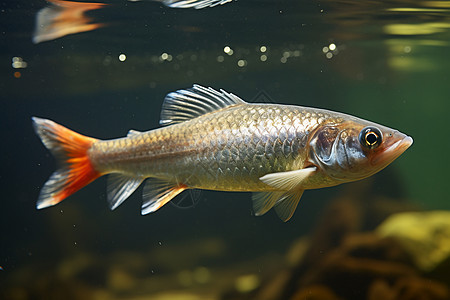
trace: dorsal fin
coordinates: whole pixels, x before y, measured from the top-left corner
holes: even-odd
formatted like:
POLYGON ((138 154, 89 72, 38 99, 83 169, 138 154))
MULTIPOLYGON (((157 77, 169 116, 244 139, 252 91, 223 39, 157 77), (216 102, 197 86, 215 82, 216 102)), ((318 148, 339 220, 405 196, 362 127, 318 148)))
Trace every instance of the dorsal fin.
POLYGON ((195 84, 192 88, 184 90, 179 90, 168 94, 165 99, 162 107, 160 123, 162 125, 169 125, 183 122, 197 117, 207 113, 233 105, 247 103, 235 95, 222 90, 218 91, 195 84))

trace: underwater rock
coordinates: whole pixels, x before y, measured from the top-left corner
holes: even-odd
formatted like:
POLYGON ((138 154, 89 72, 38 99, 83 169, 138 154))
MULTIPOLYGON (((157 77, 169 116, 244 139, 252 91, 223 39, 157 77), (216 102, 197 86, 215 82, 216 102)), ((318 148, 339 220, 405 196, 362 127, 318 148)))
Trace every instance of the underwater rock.
MULTIPOLYGON (((417 209, 405 200, 390 199, 371 192, 373 185, 367 181, 344 191, 343 195, 330 202, 319 219, 310 237, 300 237, 286 253, 287 267, 281 270, 263 281, 258 289, 246 295, 228 294, 221 299, 231 299, 298 300, 302 299, 339 300, 381 300, 439 300, 450 299, 449 285, 444 282, 446 271, 433 274, 425 274, 417 267, 415 255, 395 236, 382 236, 373 229, 386 220, 385 225, 390 223, 390 215, 406 210, 417 209)), ((437 226, 434 234, 440 233, 442 239, 450 240, 445 229, 437 226)), ((408 232, 421 225, 416 224, 404 229, 408 232)), ((445 248, 447 244, 442 240, 434 240, 445 248)), ((445 222, 437 222, 444 227, 445 222)), ((425 238, 424 243, 430 243, 425 238)), ((436 220, 445 217, 436 217, 436 220)), ((429 232, 430 238, 434 235, 429 232)), ((446 219, 450 221, 450 215, 446 219)))
MULTIPOLYGON (((270 297, 263 297, 263 299, 289 299, 354 300, 366 299, 403 300, 423 299, 432 300, 444 300, 450 298, 450 290, 445 284, 429 278, 421 277, 420 271, 416 268, 413 260, 400 243, 393 238, 387 237, 383 238, 373 233, 354 233, 345 237, 340 245, 333 249, 329 249, 322 254, 322 259, 317 260, 314 264, 308 264, 304 262, 295 269, 283 270, 265 285, 265 283, 256 295, 267 295, 268 287, 272 287, 270 297), (279 278, 285 278, 280 282, 279 278), (274 282, 279 282, 275 286, 274 282)), ((251 297, 240 299, 255 299, 251 297)))
POLYGON ((377 300, 381 299, 386 300, 408 300, 423 299, 425 300, 430 299, 443 300, 448 299, 449 295, 448 287, 440 283, 425 278, 415 277, 398 279, 392 286, 387 281, 379 279, 380 280, 375 280, 369 288, 367 300, 377 300))
POLYGON ((247 275, 243 275, 238 277, 235 282, 235 287, 238 292, 245 293, 249 292, 256 289, 260 284, 260 280, 258 276, 255 274, 249 274, 247 275))
POLYGON ((267 300, 278 299, 279 296, 292 277, 292 272, 289 270, 282 270, 284 271, 278 272, 276 276, 270 280, 265 282, 261 287, 262 288, 252 295, 253 296, 245 299, 254 299, 267 300))
MULTIPOLYGON (((341 194, 329 203, 324 209, 314 228, 316 229, 311 233, 309 248, 304 255, 303 262, 305 268, 308 265, 313 264, 322 259, 324 253, 341 245, 346 236, 359 232, 371 231, 392 214, 408 210, 417 209, 408 202, 403 199, 384 197, 375 192, 377 186, 383 184, 385 189, 389 189, 398 188, 399 185, 394 178, 393 182, 384 183, 383 178, 375 176, 374 178, 351 184, 343 188, 341 194)), ((293 256, 296 254, 292 253, 289 255, 293 256)))
POLYGON ((319 285, 315 286, 311 286, 307 288, 303 289, 300 290, 293 295, 290 299, 291 300, 306 300, 304 299, 311 300, 342 300, 342 298, 337 297, 335 293, 330 289, 327 287, 323 285, 319 285))
POLYGON ((336 294, 344 299, 364 299, 368 296, 367 291, 373 280, 380 278, 384 278, 389 281, 394 281, 402 277, 417 276, 416 272, 410 265, 410 260, 407 255, 397 244, 394 240, 388 238, 382 239, 373 234, 370 233, 366 234, 354 234, 347 237, 338 248, 328 251, 323 255, 323 259, 307 270, 297 280, 296 285, 301 289, 320 284, 332 289, 336 294))
POLYGON ((114 267, 108 272, 108 276, 107 285, 110 289, 117 291, 123 291, 130 290, 135 287, 137 281, 134 277, 124 270, 120 268, 114 267))
POLYGON ((450 257, 448 257, 448 258, 438 265, 438 266, 426 275, 429 277, 438 280, 444 283, 449 287, 450 287, 450 257))
POLYGON ((305 255, 309 248, 310 242, 308 238, 304 237, 300 237, 300 238, 294 241, 291 245, 286 255, 286 260, 289 266, 295 266, 299 264, 304 258, 305 255))
POLYGON ((408 212, 395 214, 390 217, 375 230, 380 236, 387 237, 393 237, 401 243, 402 245, 413 258, 420 270, 427 272, 432 270, 438 265, 446 259, 450 257, 450 211, 431 211, 427 212, 408 212))
MULTIPOLYGON (((44 300, 62 299, 67 300, 90 299, 94 299, 97 291, 82 283, 76 281, 62 280, 56 278, 50 274, 45 274, 44 276, 21 286, 8 286, 7 288, 0 291, 0 299, 17 300, 27 300, 29 299, 44 300)), ((110 299, 110 297, 106 297, 105 299, 110 299)))

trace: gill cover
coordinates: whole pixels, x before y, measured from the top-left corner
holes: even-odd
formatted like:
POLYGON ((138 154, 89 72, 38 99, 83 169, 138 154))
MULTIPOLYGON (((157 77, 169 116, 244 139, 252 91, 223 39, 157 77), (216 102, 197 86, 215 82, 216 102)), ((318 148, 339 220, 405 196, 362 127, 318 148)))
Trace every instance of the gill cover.
POLYGON ((365 176, 368 171, 365 167, 370 164, 364 148, 363 150, 359 137, 361 131, 352 126, 345 126, 345 124, 329 125, 319 128, 311 140, 310 145, 310 157, 313 163, 317 164, 327 175, 335 179, 345 181, 357 180, 365 176))

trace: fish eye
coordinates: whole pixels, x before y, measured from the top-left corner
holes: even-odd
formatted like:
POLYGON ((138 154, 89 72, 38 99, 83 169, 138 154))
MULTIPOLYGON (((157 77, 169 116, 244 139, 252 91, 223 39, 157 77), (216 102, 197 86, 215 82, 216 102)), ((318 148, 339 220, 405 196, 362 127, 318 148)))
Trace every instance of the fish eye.
POLYGON ((360 144, 369 149, 373 149, 379 146, 382 142, 382 135, 379 129, 378 129, 374 127, 366 127, 360 132, 359 137, 360 144))

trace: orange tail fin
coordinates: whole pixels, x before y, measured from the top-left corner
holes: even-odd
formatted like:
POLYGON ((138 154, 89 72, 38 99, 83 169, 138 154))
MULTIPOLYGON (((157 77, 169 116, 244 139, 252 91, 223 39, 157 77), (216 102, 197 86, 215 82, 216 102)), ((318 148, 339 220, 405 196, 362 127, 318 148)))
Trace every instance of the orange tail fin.
POLYGON ((102 175, 95 170, 87 154, 87 152, 96 139, 84 136, 55 123, 55 122, 45 119, 32 117, 34 128, 41 139, 43 143, 61 163, 61 167, 52 174, 41 190, 37 204, 37 208, 39 209, 55 205, 102 175))
POLYGON ((33 34, 33 42, 37 44, 41 42, 53 40, 67 35, 90 31, 105 26, 105 24, 99 23, 87 16, 86 13, 93 10, 100 9, 108 4, 82 2, 59 0, 48 0, 49 4, 47 7, 41 9, 36 15, 36 22, 35 31, 33 34))

